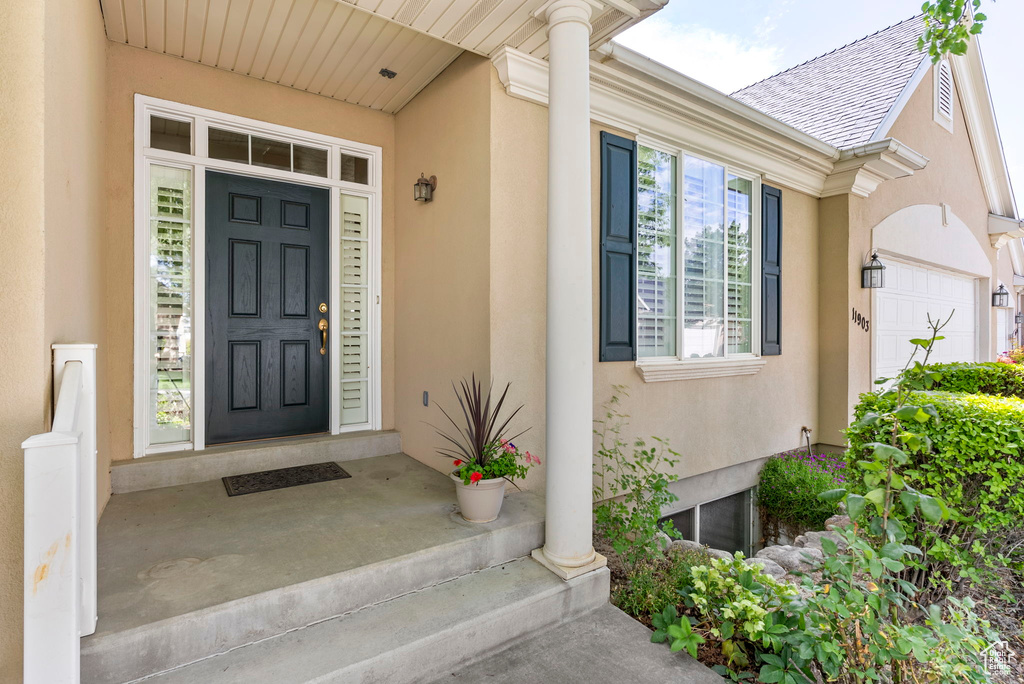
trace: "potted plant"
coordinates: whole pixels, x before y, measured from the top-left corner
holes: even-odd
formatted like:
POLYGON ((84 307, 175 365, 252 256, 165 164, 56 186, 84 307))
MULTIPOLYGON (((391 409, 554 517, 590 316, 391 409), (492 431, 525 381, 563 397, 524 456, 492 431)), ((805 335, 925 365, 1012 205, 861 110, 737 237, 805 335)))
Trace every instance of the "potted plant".
POLYGON ((454 429, 451 433, 435 427, 438 433, 448 444, 438 449, 438 453, 453 460, 454 469, 450 475, 455 482, 457 497, 462 516, 469 522, 484 523, 493 521, 498 517, 503 501, 506 482, 524 478, 532 465, 540 463, 540 459, 527 451, 520 451, 511 441, 526 432, 522 431, 512 436, 507 435, 509 424, 522 407, 518 407, 502 422, 500 414, 511 384, 507 384, 499 399, 492 405, 492 385, 484 395, 481 384, 473 374, 470 381, 462 380, 459 387, 452 386, 463 413, 463 423, 458 423, 439 405, 439 409, 454 429))

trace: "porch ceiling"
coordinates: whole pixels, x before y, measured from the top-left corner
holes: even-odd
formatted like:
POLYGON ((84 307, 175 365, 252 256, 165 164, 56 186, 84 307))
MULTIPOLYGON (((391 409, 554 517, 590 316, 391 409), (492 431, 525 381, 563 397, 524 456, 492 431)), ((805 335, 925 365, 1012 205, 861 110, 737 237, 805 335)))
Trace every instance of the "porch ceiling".
MULTIPOLYGON (((547 39, 543 21, 533 15, 547 0, 277 0, 100 0, 108 39, 167 54, 391 113, 397 112, 465 49, 487 57, 507 45, 541 58, 547 57, 547 39), (398 74, 392 80, 381 76, 379 72, 385 68, 398 74)), ((663 5, 666 0, 601 0, 593 16, 592 47, 597 46, 663 5)))

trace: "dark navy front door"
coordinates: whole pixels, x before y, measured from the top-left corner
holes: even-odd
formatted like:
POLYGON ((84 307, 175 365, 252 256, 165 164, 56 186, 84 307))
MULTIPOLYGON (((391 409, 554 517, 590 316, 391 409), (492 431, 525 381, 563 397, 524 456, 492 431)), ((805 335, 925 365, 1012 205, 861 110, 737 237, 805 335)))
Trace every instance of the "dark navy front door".
POLYGON ((329 190, 213 172, 206 172, 206 378, 207 444, 324 432, 329 429, 329 356, 325 326, 331 304, 329 293, 329 190))

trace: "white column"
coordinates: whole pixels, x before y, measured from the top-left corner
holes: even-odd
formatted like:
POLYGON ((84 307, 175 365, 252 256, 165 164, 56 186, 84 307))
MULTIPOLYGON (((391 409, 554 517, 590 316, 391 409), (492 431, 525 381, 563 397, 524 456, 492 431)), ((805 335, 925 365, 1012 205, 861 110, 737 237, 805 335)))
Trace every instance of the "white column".
POLYGON ((549 119, 546 377, 546 538, 544 547, 533 552, 536 559, 566 579, 605 565, 605 559, 593 551, 592 538, 593 350, 593 307, 591 193, 592 173, 590 148, 589 51, 591 4, 583 0, 554 0, 543 9, 548 25, 549 55, 549 119))

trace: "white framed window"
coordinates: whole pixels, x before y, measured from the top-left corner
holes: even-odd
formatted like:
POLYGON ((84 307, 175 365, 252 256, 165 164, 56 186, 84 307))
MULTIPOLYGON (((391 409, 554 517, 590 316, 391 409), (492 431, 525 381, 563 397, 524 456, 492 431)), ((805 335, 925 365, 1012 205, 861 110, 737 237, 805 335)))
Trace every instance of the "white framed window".
POLYGON ((681 379, 756 372, 765 363, 760 357, 760 302, 761 274, 760 178, 756 174, 683 150, 642 143, 638 147, 637 306, 637 368, 646 381, 681 379))
POLYGON ((953 77, 949 60, 943 59, 934 66, 934 106, 933 117, 935 121, 952 133, 953 127, 954 98, 955 94, 953 77))
POLYGON ((213 170, 327 188, 331 190, 330 262, 331 289, 337 303, 328 313, 331 356, 330 427, 331 433, 381 428, 380 289, 382 148, 136 94, 135 119, 135 331, 134 430, 135 456, 205 447, 205 366, 204 355, 205 277, 205 174, 213 170))

